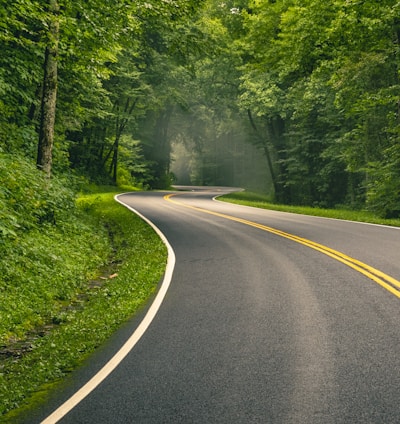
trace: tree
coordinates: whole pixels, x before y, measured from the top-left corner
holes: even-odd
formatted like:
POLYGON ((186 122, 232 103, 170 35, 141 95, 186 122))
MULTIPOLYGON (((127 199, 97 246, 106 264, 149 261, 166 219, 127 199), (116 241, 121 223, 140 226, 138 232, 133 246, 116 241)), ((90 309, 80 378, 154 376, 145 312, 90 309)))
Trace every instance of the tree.
POLYGON ((280 24, 282 15, 289 5, 285 2, 265 3, 249 1, 248 8, 244 12, 244 26, 246 33, 240 40, 239 44, 244 64, 241 69, 242 71, 239 104, 241 108, 247 115, 255 134, 254 142, 261 147, 264 152, 273 183, 275 197, 278 202, 289 202, 290 198, 286 185, 286 143, 285 136, 288 112, 286 108, 285 95, 289 83, 280 74, 279 59, 282 55, 278 46, 281 31, 280 24))
POLYGON ((42 76, 43 48, 40 41, 39 32, 46 17, 46 13, 37 2, 29 2, 19 1, 9 2, 2 0, 0 4, 0 19, 2 23, 0 30, 0 43, 2 51, 0 58, 0 150, 10 154, 22 151, 33 160, 37 153, 37 137, 35 125, 35 106, 39 95, 42 76))
POLYGON ((45 52, 43 84, 42 93, 39 136, 37 162, 37 166, 50 176, 52 163, 52 153, 54 141, 54 131, 56 112, 57 89, 58 83, 57 69, 59 36, 59 5, 57 0, 49 0, 48 39, 45 52))
POLYGON ((73 167, 89 170, 90 174, 103 174, 106 179, 108 173, 115 183, 118 173, 119 144, 122 136, 126 134, 137 140, 142 139, 143 160, 149 162, 153 168, 153 181, 157 180, 167 172, 169 164, 169 148, 161 149, 157 146, 167 145, 168 141, 164 140, 166 132, 164 128, 167 124, 168 108, 175 100, 176 87, 180 85, 176 80, 180 65, 191 46, 189 42, 183 47, 176 30, 181 31, 189 13, 193 13, 195 9, 194 2, 155 2, 132 3, 128 21, 119 39, 119 48, 113 60, 109 62, 107 69, 108 77, 102 80, 101 86, 104 91, 106 100, 103 111, 95 117, 86 119, 83 131, 70 131, 69 136, 73 142, 70 149, 73 167), (145 129, 154 121, 153 129, 150 133, 145 129))
POLYGON ((346 115, 346 131, 340 139, 348 168, 363 175, 362 185, 368 206, 384 215, 398 214, 398 189, 396 171, 398 164, 395 145, 398 145, 399 89, 399 64, 398 60, 399 44, 399 5, 393 1, 382 2, 342 3, 342 13, 338 14, 332 25, 338 47, 335 70, 332 76, 331 83, 337 92, 336 105, 346 115), (357 30, 357 38, 351 36, 350 31, 357 30), (390 185, 393 190, 387 190, 390 185))
POLYGON ((0 0, 1 42, 4 53, 0 58, 0 150, 10 154, 19 152, 32 158, 37 151, 37 165, 49 175, 52 168, 57 172, 70 166, 97 181, 117 181, 119 174, 126 176, 135 168, 127 158, 129 149, 153 187, 169 186, 172 143, 176 151, 191 152, 192 173, 208 183, 222 181, 223 171, 239 170, 237 151, 250 156, 253 152, 238 147, 242 141, 250 142, 265 154, 266 186, 271 180, 276 199, 281 202, 329 206, 340 204, 371 208, 386 216, 398 214, 398 186, 400 103, 399 65, 400 7, 395 0, 367 1, 277 0, 273 1, 243 0, 164 1, 150 0, 104 2, 100 0, 50 0, 46 3, 0 0), (121 141, 124 159, 121 164, 121 141))

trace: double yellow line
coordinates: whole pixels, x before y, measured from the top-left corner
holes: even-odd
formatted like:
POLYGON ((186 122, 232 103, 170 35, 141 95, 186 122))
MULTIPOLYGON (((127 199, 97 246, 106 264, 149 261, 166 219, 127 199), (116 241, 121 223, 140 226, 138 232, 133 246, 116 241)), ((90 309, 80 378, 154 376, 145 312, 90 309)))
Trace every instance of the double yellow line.
POLYGON ((299 243, 324 254, 352 268, 375 282, 400 299, 400 281, 360 261, 328 247, 304 238, 284 232, 274 228, 270 227, 251 221, 220 213, 197 207, 188 205, 184 203, 171 199, 178 194, 169 194, 164 196, 165 200, 180 206, 195 210, 212 215, 220 217, 244 224, 249 226, 254 227, 299 243))

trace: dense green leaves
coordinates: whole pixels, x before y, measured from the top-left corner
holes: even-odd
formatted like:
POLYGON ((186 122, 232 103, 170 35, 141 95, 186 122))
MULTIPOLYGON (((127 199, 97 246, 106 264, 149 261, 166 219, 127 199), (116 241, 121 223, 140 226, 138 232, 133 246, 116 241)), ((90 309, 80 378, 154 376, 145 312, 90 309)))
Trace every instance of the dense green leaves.
POLYGON ((12 157, 4 154, 0 154, 0 198, 1 206, 0 213, 2 217, 0 230, 5 238, 9 236, 13 239, 26 230, 37 229, 42 225, 56 225, 58 221, 63 221, 74 207, 74 192, 64 186, 62 179, 48 181, 32 164, 17 156, 12 157))
MULTIPOLYGON (((192 174, 197 182, 240 184, 243 179, 221 178, 227 157, 236 157, 236 141, 249 142, 264 155, 263 186, 273 187, 275 198, 282 202, 330 206, 345 204, 357 207, 367 206, 385 215, 397 213, 397 179, 399 132, 399 75, 400 7, 397 1, 297 0, 260 1, 256 0, 213 0, 117 1, 105 4, 103 0, 76 1, 60 0, 57 111, 55 133, 55 172, 65 171, 70 167, 96 181, 131 181, 154 187, 166 187, 171 181, 171 170, 183 169, 180 163, 187 161, 186 181, 192 174)), ((34 159, 38 135, 45 51, 51 41, 51 9, 41 2, 18 0, 14 2, 1 2, 0 37, 3 53, 0 57, 0 150, 9 153, 21 152, 34 159)), ((244 148, 243 155, 253 155, 244 148)))
POLYGON ((399 5, 393 1, 368 1, 364 2, 339 0, 332 2, 313 0, 298 2, 294 0, 270 2, 250 1, 248 11, 244 13, 245 35, 238 38, 245 64, 242 68, 240 106, 251 114, 259 142, 264 144, 266 153, 271 157, 277 197, 288 202, 304 204, 332 205, 344 203, 359 207, 367 200, 366 205, 383 214, 397 213, 398 193, 395 174, 397 159, 394 153, 398 144, 399 51, 399 5))
MULTIPOLYGON (((45 3, 19 0, 11 3, 4 1, 1 10, 0 40, 4 54, 0 59, 0 109, 1 115, 0 150, 11 153, 22 149, 33 158, 35 154, 40 120, 43 133, 43 122, 45 110, 43 106, 47 95, 46 87, 58 85, 56 127, 49 126, 50 147, 44 153, 51 155, 53 133, 55 133, 55 155, 59 157, 72 152, 72 166, 97 179, 108 174, 116 181, 117 173, 119 140, 124 133, 132 135, 137 129, 136 121, 148 110, 163 109, 165 98, 155 91, 160 84, 153 76, 159 74, 167 75, 173 62, 165 68, 163 59, 155 61, 157 54, 166 58, 171 53, 181 60, 196 43, 188 42, 182 52, 181 39, 175 30, 186 31, 184 21, 194 14, 199 4, 190 0, 180 1, 119 1, 108 3, 101 0, 75 1, 63 0, 45 3), (58 75, 51 82, 44 69, 47 53, 53 46, 57 46, 55 61, 58 75), (83 151, 87 151, 88 144, 90 153, 84 162, 76 157, 83 151), (53 32, 57 24, 57 35, 53 32)), ((54 161, 55 170, 65 169, 65 162, 54 161)), ((46 168, 52 166, 50 156, 46 168)))

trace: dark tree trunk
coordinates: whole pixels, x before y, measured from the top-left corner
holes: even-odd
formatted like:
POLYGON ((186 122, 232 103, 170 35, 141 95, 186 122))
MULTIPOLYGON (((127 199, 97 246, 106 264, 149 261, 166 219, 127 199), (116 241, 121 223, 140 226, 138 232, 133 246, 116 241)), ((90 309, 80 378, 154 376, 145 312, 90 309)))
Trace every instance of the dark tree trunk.
POLYGON ((59 6, 57 0, 50 0, 49 5, 49 10, 51 15, 49 25, 49 39, 45 54, 43 88, 43 93, 41 103, 41 110, 39 136, 37 160, 37 167, 45 172, 49 177, 51 173, 52 163, 52 153, 54 141, 54 132, 56 108, 57 90, 57 65, 58 53, 59 25, 58 16, 59 6))
POLYGON ((112 154, 112 157, 109 171, 115 184, 117 182, 118 164, 119 142, 123 134, 130 119, 134 109, 138 101, 138 99, 127 98, 125 104, 123 111, 119 111, 119 106, 118 101, 114 106, 117 114, 116 118, 115 129, 115 139, 113 145, 108 153, 104 159, 104 165, 112 154), (121 113, 121 116, 118 114, 121 113))
POLYGON ((113 144, 112 151, 112 159, 111 161, 109 173, 111 174, 113 182, 117 184, 118 166, 118 159, 119 145, 120 137, 118 134, 113 144))
POLYGON ((261 133, 257 127, 253 118, 251 111, 248 108, 247 112, 248 116, 251 126, 255 132, 259 140, 265 155, 267 162, 272 182, 274 189, 274 193, 276 197, 279 191, 276 174, 274 168, 269 147, 268 142, 264 136, 261 133))

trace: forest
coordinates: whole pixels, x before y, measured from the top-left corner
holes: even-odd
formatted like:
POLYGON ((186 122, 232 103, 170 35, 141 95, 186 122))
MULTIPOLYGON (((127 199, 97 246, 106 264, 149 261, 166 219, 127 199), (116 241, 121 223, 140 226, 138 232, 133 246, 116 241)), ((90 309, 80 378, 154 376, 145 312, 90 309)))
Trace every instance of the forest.
MULTIPOLYGON (((146 189, 168 188, 172 184, 231 185, 269 194, 277 202, 286 204, 367 209, 387 218, 400 216, 400 2, 392 0, 224 0, 73 0, 0 0, 0 159, 11 173, 16 160, 35 166, 49 179, 62 178, 66 186, 71 187, 83 180, 99 184, 129 184, 146 189)), ((0 226, 3 232, 13 231, 13 220, 9 217, 0 226)), ((0 206, 10 195, 8 189, 0 187, 0 206)), ((41 210, 41 219, 54 219, 41 210)))

